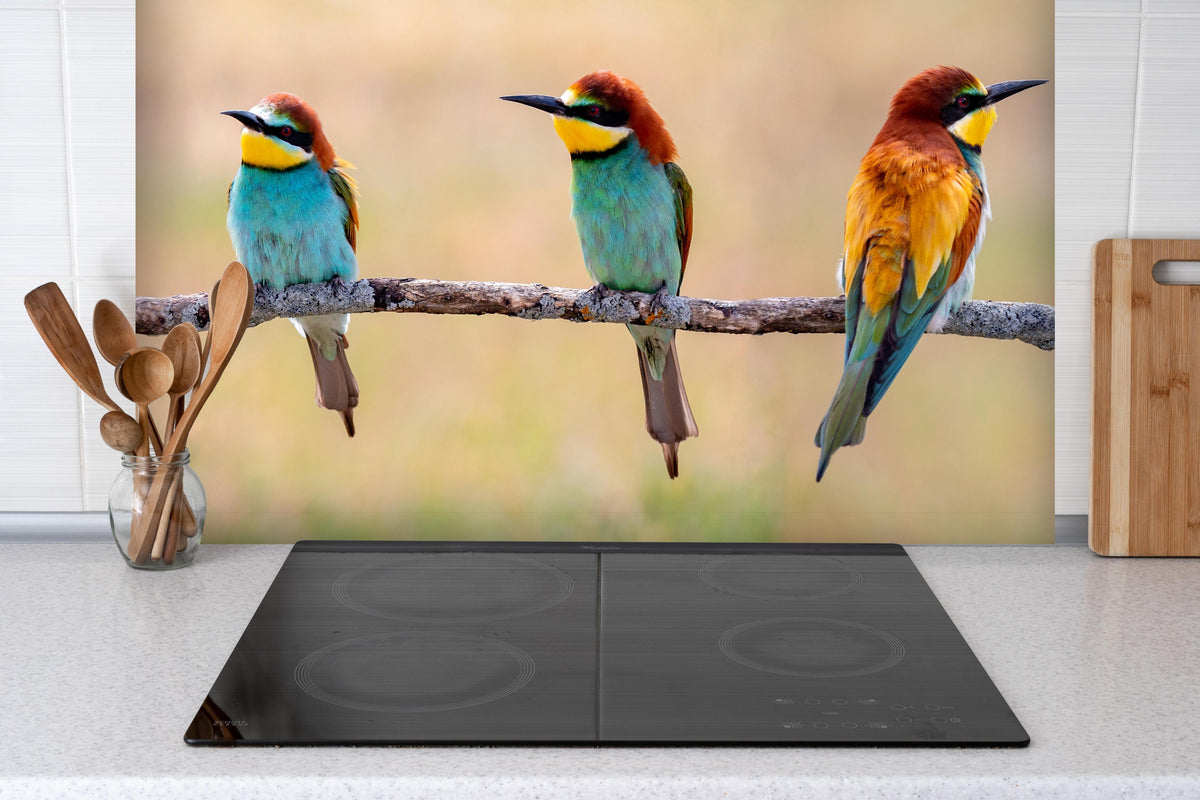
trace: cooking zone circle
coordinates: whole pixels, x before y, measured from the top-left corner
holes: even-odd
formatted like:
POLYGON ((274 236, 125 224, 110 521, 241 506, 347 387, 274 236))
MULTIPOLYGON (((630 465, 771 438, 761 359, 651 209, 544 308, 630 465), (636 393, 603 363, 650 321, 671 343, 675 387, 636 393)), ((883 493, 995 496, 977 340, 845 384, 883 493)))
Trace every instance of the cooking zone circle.
POLYGON ((450 711, 485 704, 513 694, 527 685, 536 671, 533 659, 523 650, 506 642, 481 636, 434 631, 404 631, 360 637, 328 645, 304 657, 294 669, 294 680, 306 694, 328 703, 360 711, 414 713, 450 711))
POLYGON ((701 568, 700 577, 710 586, 724 592, 753 599, 780 600, 825 598, 854 590, 863 583, 863 574, 847 566, 838 559, 825 556, 753 556, 721 557, 708 562, 701 568))
POLYGON ((791 617, 750 622, 728 630, 720 637, 719 646, 723 653, 735 662, 754 669, 785 676, 815 678, 835 678, 861 676, 888 669, 901 661, 906 653, 903 645, 894 635, 860 624, 841 620, 811 617, 791 617))
POLYGON ((342 605, 360 612, 387 619, 443 624, 491 621, 540 612, 563 602, 574 592, 574 581, 567 573, 546 563, 511 555, 468 553, 419 553, 407 556, 401 563, 361 568, 339 576, 332 586, 333 597, 342 605))

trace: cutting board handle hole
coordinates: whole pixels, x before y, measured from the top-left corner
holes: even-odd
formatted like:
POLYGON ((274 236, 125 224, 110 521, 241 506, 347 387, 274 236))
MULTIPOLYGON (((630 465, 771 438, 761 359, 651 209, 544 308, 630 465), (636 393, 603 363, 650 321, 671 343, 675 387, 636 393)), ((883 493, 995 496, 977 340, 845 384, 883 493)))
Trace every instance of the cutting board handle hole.
POLYGON ((1157 283, 1167 285, 1200 285, 1200 261, 1170 260, 1162 260, 1155 263, 1152 268, 1152 276, 1157 283))

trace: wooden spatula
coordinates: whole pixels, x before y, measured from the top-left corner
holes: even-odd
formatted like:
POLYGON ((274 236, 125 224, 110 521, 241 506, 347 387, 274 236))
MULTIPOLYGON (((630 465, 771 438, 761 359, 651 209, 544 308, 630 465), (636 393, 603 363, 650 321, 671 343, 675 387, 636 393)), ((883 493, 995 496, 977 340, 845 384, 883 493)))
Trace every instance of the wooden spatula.
POLYGON ((51 281, 27 293, 24 299, 26 310, 41 337, 65 371, 86 394, 110 411, 121 411, 120 407, 110 398, 104 387, 95 356, 76 315, 57 284, 51 281))

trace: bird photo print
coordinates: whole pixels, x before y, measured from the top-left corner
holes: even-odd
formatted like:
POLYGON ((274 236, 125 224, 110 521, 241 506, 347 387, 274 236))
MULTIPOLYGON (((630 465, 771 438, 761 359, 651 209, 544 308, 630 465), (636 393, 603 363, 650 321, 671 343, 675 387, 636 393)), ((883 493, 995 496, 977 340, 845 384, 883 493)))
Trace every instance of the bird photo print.
MULTIPOLYGON (((355 248, 358 219, 356 182, 347 174, 348 163, 336 157, 315 111, 297 96, 279 92, 265 98, 249 111, 222 111, 242 123, 241 164, 230 187, 227 223, 236 258, 244 264, 255 282, 275 288, 301 283, 353 279, 357 271, 355 248)), ((348 436, 354 436, 353 410, 358 401, 358 387, 345 356, 349 314, 308 316, 293 320, 308 343, 317 382, 317 405, 340 413, 348 436)))
POLYGON ((821 480, 834 450, 863 441, 866 419, 887 390, 926 329, 937 332, 971 294, 975 277, 975 260, 983 240, 990 204, 981 154, 984 142, 996 118, 995 102, 1047 81, 1037 80, 1012 81, 985 86, 962 68, 942 66, 925 70, 904 84, 891 102, 888 118, 864 159, 850 191, 845 228, 845 252, 839 284, 846 296, 846 366, 832 403, 816 436, 821 451, 816 480, 821 480))
POLYGON ((210 499, 206 537, 213 541, 288 542, 303 538, 750 542, 1034 543, 1054 541, 1053 5, 1036 0, 840 4, 809 0, 705 4, 464 0, 451 6, 419 0, 216 0, 203 4, 137 2, 137 295, 144 300, 208 292, 229 261, 240 260, 280 318, 250 327, 188 444, 210 499), (1005 338, 1015 322, 1037 328, 1035 337, 1005 338), (435 300, 415 300, 418 285, 436 287, 435 300))
MULTIPOLYGON (((686 265, 691 236, 692 190, 681 168, 675 163, 676 149, 663 121, 650 105, 641 88, 630 80, 606 71, 591 72, 567 89, 562 98, 528 95, 501 98, 552 113, 556 130, 572 157, 572 214, 579 233, 585 265, 600 291, 624 290, 677 295, 686 265)), ((674 330, 642 325, 628 325, 636 343, 645 404, 646 430, 662 445, 668 476, 678 477, 678 444, 698 433, 679 370, 674 330)))

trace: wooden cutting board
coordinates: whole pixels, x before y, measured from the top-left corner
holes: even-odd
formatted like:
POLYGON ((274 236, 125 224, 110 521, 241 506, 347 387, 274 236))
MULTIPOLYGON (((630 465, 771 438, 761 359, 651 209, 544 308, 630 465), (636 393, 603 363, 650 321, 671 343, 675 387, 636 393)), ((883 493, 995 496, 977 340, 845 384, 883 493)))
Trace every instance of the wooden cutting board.
POLYGON ((1089 544, 1099 554, 1117 556, 1200 556, 1200 285, 1160 285, 1151 273, 1155 264, 1162 260, 1200 261, 1200 240, 1110 240, 1100 241, 1095 249, 1092 383, 1092 463, 1089 544))

